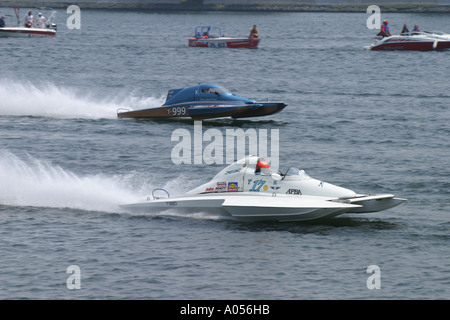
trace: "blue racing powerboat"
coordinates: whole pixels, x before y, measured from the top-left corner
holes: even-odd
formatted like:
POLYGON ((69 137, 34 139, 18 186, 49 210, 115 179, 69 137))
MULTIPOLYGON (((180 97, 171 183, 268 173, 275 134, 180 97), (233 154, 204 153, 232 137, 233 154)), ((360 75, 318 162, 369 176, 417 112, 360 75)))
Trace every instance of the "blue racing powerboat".
POLYGON ((181 118, 204 119, 224 117, 241 118, 265 116, 279 112, 285 108, 287 104, 279 102, 269 102, 259 103, 253 100, 235 95, 223 87, 216 84, 201 84, 191 87, 179 89, 172 89, 168 91, 167 97, 165 103, 161 106, 135 110, 121 108, 116 111, 119 118, 181 118))

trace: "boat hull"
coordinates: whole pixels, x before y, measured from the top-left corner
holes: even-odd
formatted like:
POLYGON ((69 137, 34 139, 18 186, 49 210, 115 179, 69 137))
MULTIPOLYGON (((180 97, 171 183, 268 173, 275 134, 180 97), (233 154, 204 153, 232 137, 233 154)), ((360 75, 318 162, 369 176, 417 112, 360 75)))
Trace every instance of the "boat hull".
POLYGON ((238 118, 244 118, 270 115, 279 112, 284 109, 287 105, 283 103, 256 103, 254 104, 246 104, 240 105, 232 104, 228 105, 224 104, 219 105, 203 104, 195 105, 189 104, 165 106, 161 107, 136 110, 119 109, 116 115, 120 118, 189 118, 197 120, 200 119, 207 119, 227 117, 238 118))
POLYGON ((262 221, 305 221, 335 217, 349 210, 360 208, 360 205, 342 203, 329 201, 325 198, 304 196, 296 197, 255 196, 251 195, 206 195, 200 196, 182 197, 152 200, 141 203, 122 205, 122 209, 144 213, 155 213, 170 210, 176 210, 177 212, 192 213, 204 211, 211 213, 220 213, 226 216, 230 216, 236 220, 249 222, 262 221))
POLYGON ((222 48, 254 48, 258 47, 261 38, 228 38, 222 37, 220 38, 212 38, 208 39, 200 38, 190 38, 188 42, 189 47, 199 47, 222 48))
POLYGON ((19 27, 3 27, 5 28, 0 28, 0 36, 3 37, 29 38, 54 37, 56 34, 56 30, 52 29, 31 28, 19 27))
POLYGON ((279 222, 296 221, 306 221, 331 218, 347 213, 365 213, 382 211, 397 206, 406 201, 406 199, 396 198, 390 194, 385 194, 374 196, 361 196, 351 199, 339 199, 323 197, 302 195, 298 196, 266 195, 232 194, 228 193, 227 195, 210 194, 151 200, 140 203, 121 205, 124 210, 145 213, 155 213, 170 210, 187 213, 197 213, 203 211, 230 216, 239 221, 251 222, 260 221, 275 221, 279 222))
POLYGON ((448 41, 439 41, 438 40, 437 45, 435 50, 445 50, 450 49, 450 40, 448 41))
POLYGON ((168 106, 156 108, 151 108, 139 110, 133 110, 120 112, 120 109, 117 114, 119 118, 181 118, 204 119, 233 116, 246 111, 252 106, 248 105, 199 105, 195 106, 191 105, 177 105, 175 106, 168 106))
POLYGON ((377 50, 383 51, 387 50, 394 51, 398 50, 415 51, 428 51, 433 50, 433 48, 434 42, 397 42, 393 43, 387 43, 378 45, 372 48, 372 50, 378 51, 377 50))
POLYGON ((279 103, 275 102, 273 103, 256 103, 252 105, 251 106, 248 110, 240 110, 242 111, 233 115, 232 114, 232 118, 241 118, 254 117, 271 115, 279 112, 283 110, 287 105, 284 103, 279 103))

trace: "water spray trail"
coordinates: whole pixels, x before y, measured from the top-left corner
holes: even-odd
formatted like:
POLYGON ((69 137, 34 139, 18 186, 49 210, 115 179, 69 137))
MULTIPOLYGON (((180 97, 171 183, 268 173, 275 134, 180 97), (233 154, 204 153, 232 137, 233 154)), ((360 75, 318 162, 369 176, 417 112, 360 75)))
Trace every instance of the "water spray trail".
POLYGON ((105 98, 96 97, 92 92, 79 92, 79 90, 58 87, 51 83, 41 84, 37 85, 29 82, 8 81, 4 80, 0 82, 0 115, 23 116, 39 116, 69 119, 73 118, 90 119, 114 119, 118 117, 116 113, 118 108, 140 108, 158 106, 163 102, 163 98, 145 97, 135 97, 131 92, 122 97, 116 93, 105 98))
MULTIPOLYGON (((100 174, 81 176, 48 162, 27 155, 25 161, 7 150, 0 149, 0 205, 64 208, 115 213, 133 213, 121 208, 120 205, 129 203, 144 202, 150 197, 154 188, 163 188, 169 190, 171 197, 181 195, 189 188, 201 182, 201 179, 193 179, 183 175, 170 180, 162 182, 161 178, 144 177, 142 172, 134 172, 124 175, 107 176, 100 174), (160 185, 155 185, 153 181, 157 181, 160 185)), ((197 219, 215 219, 222 218, 200 210, 194 214, 186 214, 169 209, 162 212, 146 212, 150 215, 165 215, 196 218, 197 219)))
POLYGON ((121 212, 119 205, 124 203, 137 201, 137 194, 122 184, 124 177, 109 177, 101 175, 90 175, 82 177, 50 163, 30 157, 25 161, 7 151, 0 150, 0 204, 6 205, 72 208, 84 210, 90 210, 110 212, 121 212))

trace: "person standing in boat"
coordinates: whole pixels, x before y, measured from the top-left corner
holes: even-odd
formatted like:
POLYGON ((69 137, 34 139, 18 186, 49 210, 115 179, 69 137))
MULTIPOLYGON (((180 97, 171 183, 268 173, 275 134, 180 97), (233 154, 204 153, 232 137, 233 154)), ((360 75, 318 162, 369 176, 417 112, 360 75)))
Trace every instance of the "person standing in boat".
POLYGON ((34 18, 32 14, 32 11, 29 11, 25 18, 25 27, 31 28, 33 23, 35 22, 34 18))
POLYGON ((5 19, 4 21, 5 17, 4 14, 0 19, 0 28, 2 28, 6 26, 5 19))
POLYGON ((39 13, 38 16, 39 16, 38 19, 37 23, 39 28, 46 28, 47 24, 46 18, 41 14, 43 13, 39 13))
POLYGON ((260 37, 259 36, 259 32, 257 28, 256 29, 256 25, 253 25, 253 27, 250 31, 250 32, 249 38, 251 39, 260 37))
POLYGON ((387 37, 391 36, 390 29, 389 31, 388 21, 386 20, 383 21, 383 27, 382 25, 381 30, 377 35, 378 36, 387 37))

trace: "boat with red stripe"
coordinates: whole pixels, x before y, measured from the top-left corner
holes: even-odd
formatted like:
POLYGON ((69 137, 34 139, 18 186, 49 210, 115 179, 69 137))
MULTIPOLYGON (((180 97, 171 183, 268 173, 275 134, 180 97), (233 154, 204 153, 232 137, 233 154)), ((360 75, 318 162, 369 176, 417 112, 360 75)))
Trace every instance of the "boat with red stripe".
MULTIPOLYGON (((28 26, 21 25, 19 12, 19 8, 14 7, 15 14, 17 19, 17 26, 8 26, 0 27, 0 37, 28 38, 55 37, 57 28, 55 23, 50 22, 56 13, 56 11, 53 11, 48 19, 45 19, 46 23, 42 26, 39 26, 36 20, 33 19, 33 23, 28 26)), ((52 8, 46 7, 38 7, 39 10, 52 10, 52 8)), ((40 12, 39 16, 43 15, 40 12)), ((7 15, 11 17, 11 15, 7 15)))
POLYGON ((399 35, 395 35, 382 38, 375 43, 371 45, 370 50, 394 50, 417 51, 422 51, 443 50, 450 49, 450 34, 446 34, 441 32, 431 32, 426 31, 422 32, 415 32, 399 35))
POLYGON ((255 36, 243 37, 236 38, 230 37, 225 37, 220 27, 216 26, 197 26, 194 33, 194 37, 188 39, 189 47, 199 47, 222 48, 257 48, 261 39, 260 39, 259 35, 255 36))

